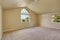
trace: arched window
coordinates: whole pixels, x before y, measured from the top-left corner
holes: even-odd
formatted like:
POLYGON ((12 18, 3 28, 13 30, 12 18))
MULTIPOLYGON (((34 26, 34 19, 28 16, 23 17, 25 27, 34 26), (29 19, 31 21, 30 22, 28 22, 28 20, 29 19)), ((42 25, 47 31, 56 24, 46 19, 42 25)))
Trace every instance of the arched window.
POLYGON ((22 24, 24 22, 29 22, 30 20, 29 13, 26 9, 22 9, 21 12, 21 20, 22 24))

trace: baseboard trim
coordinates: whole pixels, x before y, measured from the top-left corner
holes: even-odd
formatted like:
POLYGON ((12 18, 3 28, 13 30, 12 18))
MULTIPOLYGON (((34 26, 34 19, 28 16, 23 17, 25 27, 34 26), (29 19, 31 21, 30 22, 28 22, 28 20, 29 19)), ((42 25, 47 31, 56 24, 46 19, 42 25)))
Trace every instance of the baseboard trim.
POLYGON ((36 26, 32 26, 30 27, 20 28, 14 29, 3 31, 3 33, 10 32, 16 31, 19 30, 31 28, 36 26))

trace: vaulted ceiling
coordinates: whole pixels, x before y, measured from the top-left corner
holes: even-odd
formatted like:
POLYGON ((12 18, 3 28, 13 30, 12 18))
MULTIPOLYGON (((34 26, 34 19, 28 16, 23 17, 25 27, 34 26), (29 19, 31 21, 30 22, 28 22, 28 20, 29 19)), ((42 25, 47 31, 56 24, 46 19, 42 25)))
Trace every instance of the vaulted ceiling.
POLYGON ((9 8, 24 7, 26 7, 26 6, 33 11, 39 14, 42 13, 51 13, 60 12, 60 0, 2 0, 2 7, 6 9, 9 8))

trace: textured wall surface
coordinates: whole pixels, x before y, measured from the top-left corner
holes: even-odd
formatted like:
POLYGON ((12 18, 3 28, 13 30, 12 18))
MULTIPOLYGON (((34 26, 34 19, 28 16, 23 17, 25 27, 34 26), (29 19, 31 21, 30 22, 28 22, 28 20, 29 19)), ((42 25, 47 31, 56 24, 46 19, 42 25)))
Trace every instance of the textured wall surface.
POLYGON ((4 18, 3 22, 4 23, 3 26, 4 31, 3 29, 4 32, 7 31, 15 30, 28 27, 35 26, 36 24, 36 15, 33 13, 35 12, 29 11, 30 13, 30 21, 32 22, 28 23, 21 23, 21 9, 23 8, 17 8, 15 9, 8 9, 4 10, 4 12, 3 17, 4 15, 3 20, 4 18))
MULTIPOLYGON (((55 27, 60 28, 60 22, 54 22, 50 21, 52 20, 52 15, 55 15, 51 13, 52 14, 44 14, 39 16, 41 16, 40 20, 41 18, 40 22, 41 26, 48 27, 55 27)), ((56 14, 57 14, 57 13, 56 12, 56 14)))

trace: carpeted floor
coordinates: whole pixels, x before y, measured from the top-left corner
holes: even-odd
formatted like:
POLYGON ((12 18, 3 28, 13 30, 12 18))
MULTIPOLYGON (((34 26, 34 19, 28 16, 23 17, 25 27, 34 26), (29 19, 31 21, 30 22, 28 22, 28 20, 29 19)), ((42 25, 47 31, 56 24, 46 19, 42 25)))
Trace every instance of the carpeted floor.
POLYGON ((31 28, 20 30, 12 32, 6 33, 8 34, 4 34, 2 40, 60 40, 60 29, 51 28, 41 27, 35 27, 31 28))

